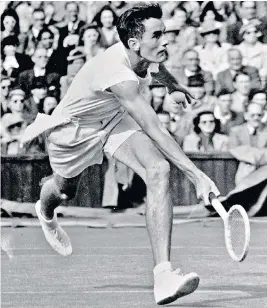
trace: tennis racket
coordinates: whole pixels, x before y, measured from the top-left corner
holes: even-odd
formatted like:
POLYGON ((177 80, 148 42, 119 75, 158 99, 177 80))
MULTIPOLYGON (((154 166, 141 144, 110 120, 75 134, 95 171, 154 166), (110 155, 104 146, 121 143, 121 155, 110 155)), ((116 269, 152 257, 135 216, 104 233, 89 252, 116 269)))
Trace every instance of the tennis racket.
POLYGON ((228 212, 226 211, 221 203, 213 193, 210 193, 209 197, 210 197, 211 204, 223 220, 224 224, 225 238, 225 242, 227 250, 231 258, 235 261, 240 262, 244 260, 247 255, 249 249, 250 237, 250 225, 248 216, 244 208, 240 205, 236 205, 232 206, 228 212))

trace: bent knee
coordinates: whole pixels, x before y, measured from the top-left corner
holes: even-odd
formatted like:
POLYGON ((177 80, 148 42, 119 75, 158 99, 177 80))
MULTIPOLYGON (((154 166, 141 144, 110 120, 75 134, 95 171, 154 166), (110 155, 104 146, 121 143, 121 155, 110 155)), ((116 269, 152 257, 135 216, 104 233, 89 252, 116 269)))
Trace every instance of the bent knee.
POLYGON ((164 160, 160 160, 155 162, 148 167, 146 171, 147 171, 147 179, 150 180, 168 180, 169 178, 170 169, 170 165, 168 161, 164 160))

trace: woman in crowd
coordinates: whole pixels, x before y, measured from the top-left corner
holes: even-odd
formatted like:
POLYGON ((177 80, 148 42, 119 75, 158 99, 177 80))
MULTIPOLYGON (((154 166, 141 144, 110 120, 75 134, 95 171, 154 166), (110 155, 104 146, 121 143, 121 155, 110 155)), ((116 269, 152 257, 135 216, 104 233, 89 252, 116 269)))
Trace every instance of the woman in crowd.
POLYGON ((196 116, 193 121, 194 128, 194 132, 184 138, 183 147, 184 152, 205 152, 223 151, 227 151, 228 145, 228 137, 225 135, 219 134, 220 128, 220 122, 214 116, 213 112, 209 111, 203 111, 196 116))
POLYGON ((25 70, 27 70, 33 67, 33 64, 29 56, 23 54, 17 53, 17 49, 19 45, 19 41, 18 37, 13 35, 14 36, 8 36, 3 39, 1 43, 1 47, 2 67, 2 74, 7 76, 11 78, 13 82, 14 81, 15 81, 19 74, 25 70))
POLYGON ((97 24, 100 29, 101 37, 100 43, 104 48, 108 48, 120 40, 119 39, 118 34, 116 29, 117 17, 115 13, 111 8, 109 5, 103 7, 100 11, 95 17, 93 21, 97 23, 97 24))
POLYGON ((213 74, 213 78, 216 79, 217 73, 229 67, 227 55, 227 50, 231 48, 231 45, 227 43, 221 43, 219 39, 220 33, 220 29, 215 22, 211 21, 205 21, 199 29, 201 36, 203 37, 204 43, 195 47, 195 50, 198 52, 200 60, 200 65, 202 69, 209 71, 213 74))
POLYGON ((243 41, 237 47, 243 55, 243 65, 247 65, 255 67, 260 71, 262 69, 267 67, 267 44, 262 44, 259 40, 262 34, 257 28, 258 24, 257 21, 255 21, 243 26, 240 31, 240 33, 243 37, 243 41))
POLYGON ((20 33, 19 18, 15 10, 14 10, 10 8, 8 9, 6 9, 1 16, 1 39, 13 35, 11 36, 16 36, 18 37, 20 33))
POLYGON ((87 61, 94 57, 98 54, 104 51, 105 49, 106 48, 102 47, 100 42, 101 40, 101 35, 96 24, 90 24, 92 25, 85 26, 81 31, 80 37, 81 45, 84 45, 76 48, 76 50, 78 49, 82 51, 85 55, 87 61))

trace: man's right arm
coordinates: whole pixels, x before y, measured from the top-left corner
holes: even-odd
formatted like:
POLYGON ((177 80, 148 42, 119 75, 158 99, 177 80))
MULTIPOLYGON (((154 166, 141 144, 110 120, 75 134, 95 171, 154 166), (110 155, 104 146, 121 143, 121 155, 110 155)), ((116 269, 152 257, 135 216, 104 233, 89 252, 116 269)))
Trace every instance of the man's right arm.
POLYGON ((185 174, 194 184, 196 186, 197 196, 204 199, 205 204, 209 204, 208 196, 210 192, 214 192, 216 196, 220 194, 214 183, 201 171, 196 167, 193 163, 184 153, 176 141, 171 136, 167 130, 161 124, 154 110, 153 109, 139 92, 137 82, 133 81, 126 81, 111 87, 112 92, 116 95, 121 104, 141 127, 146 134, 154 141, 156 145, 165 156, 169 160, 185 174))

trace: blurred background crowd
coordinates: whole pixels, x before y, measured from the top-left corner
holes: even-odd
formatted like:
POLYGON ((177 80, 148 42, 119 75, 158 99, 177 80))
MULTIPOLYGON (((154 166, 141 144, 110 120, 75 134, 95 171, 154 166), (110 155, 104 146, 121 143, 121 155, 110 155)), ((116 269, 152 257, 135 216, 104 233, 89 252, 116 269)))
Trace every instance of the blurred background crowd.
MULTIPOLYGON (((186 152, 226 152, 241 146, 247 146, 251 151, 267 148, 267 2, 239 1, 161 1, 168 40, 168 59, 164 64, 179 83, 187 87, 196 99, 195 103, 186 110, 171 101, 164 86, 154 81, 145 93, 157 113, 160 120, 186 152)), ((119 41, 115 25, 119 15, 139 2, 107 1, 86 1, 82 2, 58 1, 2 1, 0 9, 1 13, 1 153, 7 155, 47 153, 44 140, 41 136, 22 149, 19 145, 20 137, 27 125, 33 122, 38 112, 51 114, 66 92, 74 77, 85 62, 119 41)), ((114 178, 113 166, 107 175, 114 178)), ((110 166, 117 165, 109 157, 110 166)), ((127 174, 128 180, 121 182, 126 183, 132 175, 127 174)))

